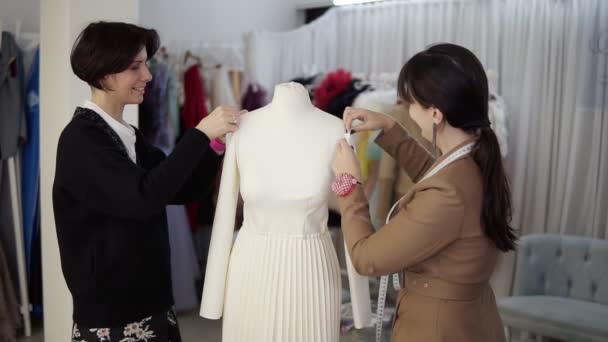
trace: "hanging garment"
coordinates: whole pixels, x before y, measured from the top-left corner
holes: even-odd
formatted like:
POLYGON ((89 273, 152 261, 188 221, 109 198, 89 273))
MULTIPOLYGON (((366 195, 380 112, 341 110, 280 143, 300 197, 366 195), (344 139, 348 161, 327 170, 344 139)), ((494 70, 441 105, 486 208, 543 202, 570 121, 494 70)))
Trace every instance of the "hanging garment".
MULTIPOLYGON (((203 80, 198 65, 191 65, 184 74, 184 85, 185 99, 182 114, 183 129, 193 128, 205 117, 208 115, 203 84, 203 80)), ((197 203, 189 203, 187 206, 187 211, 191 229, 194 233, 198 228, 198 213, 199 207, 197 203)))
MULTIPOLYGON (((219 67, 212 70, 205 69, 204 74, 209 76, 205 78, 204 88, 209 90, 210 96, 206 97, 207 108, 215 109, 216 107, 221 105, 236 106, 236 102, 233 95, 230 81, 228 77, 228 72, 225 68, 219 67)), ((198 234, 199 227, 204 226, 211 225, 215 211, 215 202, 213 197, 214 191, 205 196, 197 203, 188 205, 187 209, 190 220, 193 224, 192 228, 194 232, 198 234)), ((208 250, 208 245, 197 245, 201 254, 207 254, 208 250)))
POLYGON ((16 341, 16 331, 19 325, 20 318, 19 311, 19 307, 17 303, 17 295, 14 289, 10 276, 2 246, 0 244, 0 342, 12 342, 16 341))
POLYGON ((18 198, 17 202, 13 202, 11 191, 11 187, 9 173, 9 163, 5 160, 0 163, 0 244, 3 247, 9 270, 9 275, 13 283, 14 288, 19 289, 18 266, 18 253, 16 245, 15 229, 15 220, 21 220, 23 216, 19 213, 16 219, 13 214, 13 204, 16 203, 18 207, 18 211, 20 210, 21 180, 21 154, 17 152, 14 162, 15 166, 14 170, 16 178, 16 190, 18 198))
POLYGON ((185 97, 182 114, 183 129, 193 128, 205 117, 208 115, 205 103, 205 94, 203 86, 203 82, 198 65, 193 65, 184 73, 184 87, 185 97))
POLYGON ((26 264, 28 279, 31 273, 32 261, 32 243, 34 232, 40 228, 35 226, 40 183, 40 127, 39 104, 39 50, 37 50, 32 63, 26 89, 26 101, 27 133, 28 139, 23 148, 22 179, 22 200, 23 222, 24 237, 26 264))
POLYGON ((308 92, 311 99, 312 100, 314 101, 314 97, 315 89, 321 84, 324 79, 324 74, 320 73, 313 76, 307 77, 300 77, 294 78, 291 82, 299 83, 299 84, 303 85, 308 92))
POLYGON ((197 260, 192 236, 185 206, 181 205, 171 205, 167 207, 167 217, 171 259, 171 266, 172 286, 175 310, 179 312, 191 310, 197 307, 199 303, 199 299, 197 293, 196 280, 200 278, 200 269, 197 260))
POLYGON ((370 85, 363 82, 357 79, 353 79, 350 83, 346 89, 342 92, 336 96, 330 101, 326 111, 338 117, 342 119, 344 111, 346 107, 353 106, 354 101, 363 93, 370 89, 370 85))
POLYGON ((320 75, 321 74, 318 74, 313 76, 307 77, 298 77, 291 80, 291 82, 293 82, 298 83, 302 85, 306 88, 308 89, 307 86, 309 86, 315 83, 315 79, 316 81, 320 75))
MULTIPOLYGON (((166 209, 171 261, 171 270, 172 290, 175 310, 180 311, 190 310, 196 307, 198 303, 196 285, 196 279, 200 277, 200 271, 195 253, 191 231, 185 206, 181 205, 169 205, 166 209)), ((153 69, 153 73, 155 81, 151 87, 151 96, 144 100, 145 105, 140 113, 140 118, 147 120, 145 138, 148 143, 160 149, 166 154, 170 154, 174 147, 174 141, 171 137, 173 133, 173 125, 170 111, 171 102, 170 97, 177 94, 171 94, 171 70, 163 63, 156 63, 153 69)))
POLYGON ((329 73, 320 85, 315 90, 314 99, 314 103, 317 108, 327 111, 330 105, 332 100, 348 89, 352 79, 351 73, 342 69, 338 69, 337 71, 329 73))
POLYGON ((375 220, 374 214, 377 210, 379 202, 379 191, 378 184, 380 169, 380 163, 383 150, 374 142, 381 131, 378 131, 369 133, 367 148, 365 152, 368 160, 368 173, 365 187, 368 193, 370 214, 372 219, 372 223, 375 228, 379 228, 383 223, 379 220, 375 220))
POLYGON ((143 101, 139 106, 139 121, 140 129, 149 143, 159 148, 166 154, 169 152, 170 137, 167 130, 168 92, 169 69, 166 63, 156 61, 155 59, 150 59, 150 71, 153 77, 151 81, 147 83, 143 101))
MULTIPOLYGON (((232 86, 228 74, 228 70, 224 67, 214 68, 211 72, 211 108, 214 109, 220 106, 236 106, 237 104, 232 91, 232 86)), ((213 197, 214 192, 210 192, 202 196, 199 202, 188 206, 188 214, 196 224, 192 229, 196 232, 202 226, 207 226, 213 224, 213 216, 215 213, 215 205, 213 197)), ((207 253, 207 246, 198 246, 201 253, 207 253)))
POLYGON ((23 101, 24 95, 24 77, 21 51, 17 45, 12 34, 8 32, 1 32, 2 36, 2 44, 0 48, 0 160, 4 160, 16 154, 20 143, 26 138, 26 120, 23 101))
POLYGON ((14 219, 22 220, 21 215, 17 218, 13 218, 12 207, 13 202, 10 189, 8 164, 6 160, 11 157, 15 157, 15 170, 17 181, 16 185, 18 197, 21 193, 21 171, 19 147, 26 140, 26 120, 24 108, 24 68, 22 60, 22 54, 12 34, 8 32, 0 32, 2 36, 2 42, 0 48, 0 243, 4 249, 9 271, 10 279, 13 283, 14 288, 18 287, 17 253, 15 244, 14 227, 14 219))
POLYGON ((170 127, 170 131, 168 133, 170 142, 175 143, 177 138, 180 134, 181 130, 179 101, 180 91, 180 84, 175 66, 171 65, 170 64, 168 74, 168 89, 167 96, 168 114, 168 122, 170 127))
POLYGON ((229 73, 227 68, 224 67, 214 68, 212 75, 212 80, 211 84, 212 92, 211 98, 212 108, 215 108, 219 106, 237 106, 237 102, 234 95, 229 77, 229 73))
POLYGON ((372 133, 368 131, 364 131, 356 134, 356 142, 355 147, 357 158, 359 162, 361 175, 361 181, 366 183, 369 169, 369 162, 367 152, 369 141, 371 134, 372 133))
MULTIPOLYGON (((370 86, 355 80, 342 95, 338 96, 338 107, 343 112, 347 105, 357 108, 362 108, 373 111, 383 113, 389 108, 396 103, 397 97, 396 91, 392 90, 386 91, 367 91, 370 86)), ((379 148, 370 138, 374 135, 370 132, 361 132, 356 135, 357 142, 356 145, 357 155, 359 160, 362 180, 366 182, 370 169, 370 160, 368 150, 377 152, 372 155, 377 156, 379 148)))
POLYGON ((267 93, 259 84, 253 83, 248 86, 245 94, 241 102, 241 108, 245 110, 252 111, 258 109, 262 107, 266 104, 266 97, 267 93))

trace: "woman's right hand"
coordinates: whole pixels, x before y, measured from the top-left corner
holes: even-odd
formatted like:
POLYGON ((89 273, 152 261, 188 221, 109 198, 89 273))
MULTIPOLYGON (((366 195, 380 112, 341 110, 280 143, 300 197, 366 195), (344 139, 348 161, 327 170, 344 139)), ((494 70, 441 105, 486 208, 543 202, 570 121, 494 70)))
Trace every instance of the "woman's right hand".
POLYGON ((396 121, 388 115, 383 114, 364 109, 358 108, 347 107, 344 112, 343 117, 344 124, 347 131, 361 132, 362 131, 384 129, 390 129, 395 125, 396 121), (363 123, 353 126, 353 120, 359 120, 363 123))
POLYGON ((232 133, 238 129, 241 115, 247 112, 246 110, 240 111, 236 107, 219 106, 206 117, 200 121, 196 128, 205 133, 210 140, 223 137, 228 133, 232 133))

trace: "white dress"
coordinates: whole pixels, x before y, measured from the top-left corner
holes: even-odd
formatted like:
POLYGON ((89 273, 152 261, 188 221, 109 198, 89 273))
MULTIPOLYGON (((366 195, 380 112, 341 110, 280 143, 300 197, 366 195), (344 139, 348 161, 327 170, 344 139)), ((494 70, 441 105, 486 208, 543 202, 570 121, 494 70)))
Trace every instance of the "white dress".
MULTIPOLYGON (((216 319, 223 315, 223 341, 338 342, 341 300, 341 277, 337 256, 327 227, 329 190, 332 177, 330 166, 336 144, 343 134, 343 125, 341 120, 310 106, 298 111, 297 106, 282 106, 276 96, 294 96, 289 91, 301 89, 290 83, 292 88, 275 90, 275 99, 271 105, 247 114, 242 119, 239 131, 229 139, 226 153, 201 305, 201 316, 216 319), (239 189, 244 201, 244 221, 231 251, 235 212, 239 189), (288 112, 281 112, 285 108, 290 108, 288 112)), ((355 270, 349 268, 349 276, 357 326, 368 326, 371 319, 367 278, 351 273, 355 270)))

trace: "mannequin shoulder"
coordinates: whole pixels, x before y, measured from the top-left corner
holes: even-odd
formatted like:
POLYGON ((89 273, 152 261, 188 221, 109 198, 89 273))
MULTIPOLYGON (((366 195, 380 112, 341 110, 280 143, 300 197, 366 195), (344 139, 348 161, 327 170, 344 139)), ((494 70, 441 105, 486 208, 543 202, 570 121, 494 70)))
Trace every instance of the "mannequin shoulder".
POLYGON ((243 130, 247 130, 250 126, 254 125, 257 117, 261 116, 263 111, 264 111, 264 108, 259 108, 261 109, 253 110, 241 115, 240 120, 239 127, 239 131, 243 130))
POLYGON ((342 137, 345 131, 345 130, 343 121, 339 118, 331 114, 325 112, 319 109, 316 109, 315 116, 319 121, 319 127, 325 129, 329 136, 337 136, 342 137))

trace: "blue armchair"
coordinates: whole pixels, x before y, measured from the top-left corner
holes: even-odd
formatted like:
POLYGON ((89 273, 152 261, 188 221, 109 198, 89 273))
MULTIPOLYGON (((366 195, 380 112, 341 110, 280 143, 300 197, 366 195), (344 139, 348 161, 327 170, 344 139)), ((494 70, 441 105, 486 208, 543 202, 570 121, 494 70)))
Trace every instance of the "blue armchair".
POLYGON ((510 331, 517 330, 531 333, 535 335, 565 341, 608 341, 608 241, 574 236, 548 235, 529 235, 522 238, 519 244, 514 284, 513 296, 499 300, 499 309, 504 323, 510 331))

